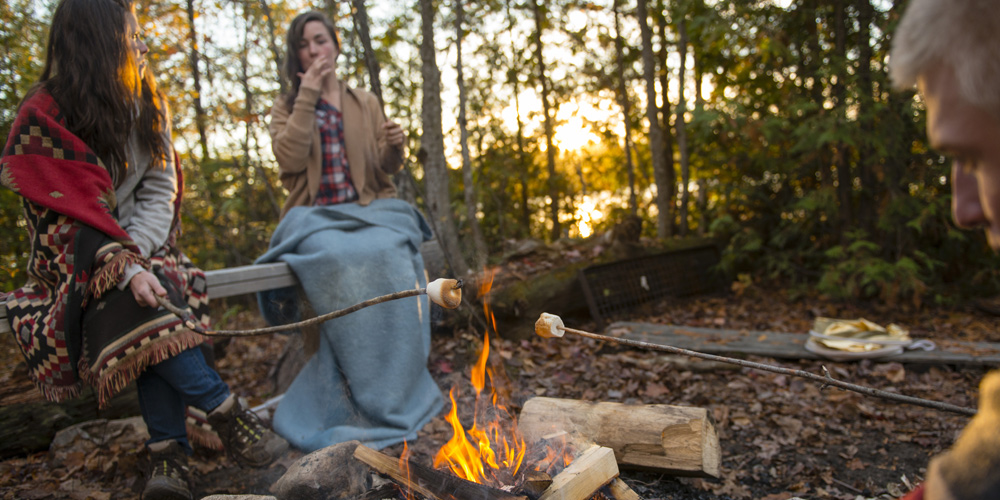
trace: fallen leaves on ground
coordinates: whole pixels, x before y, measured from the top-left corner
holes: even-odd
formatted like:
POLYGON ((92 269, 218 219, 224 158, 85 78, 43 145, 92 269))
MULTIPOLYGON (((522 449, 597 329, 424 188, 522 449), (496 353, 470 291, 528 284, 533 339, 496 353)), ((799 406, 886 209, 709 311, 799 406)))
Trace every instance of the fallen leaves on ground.
MULTIPOLYGON (((708 408, 715 420, 722 449, 722 476, 717 479, 678 478, 623 470, 622 478, 644 499, 758 499, 781 500, 828 498, 847 500, 899 498, 922 480, 928 459, 948 447, 969 419, 959 415, 867 397, 793 377, 658 352, 629 349, 584 338, 504 340, 502 323, 497 338, 491 338, 491 365, 505 369, 511 406, 515 413, 530 397, 540 396, 648 404, 658 403, 708 408)), ((851 318, 862 317, 881 323, 893 322, 909 327, 914 338, 1000 342, 1000 320, 971 309, 912 311, 826 302, 819 299, 786 300, 784 293, 753 288, 741 294, 672 300, 649 309, 655 313, 629 320, 689 326, 805 333, 816 316, 851 318)), ((116 499, 137 498, 143 482, 142 436, 122 436, 88 453, 57 456, 43 452, 0 462, 0 495, 4 498, 75 498, 116 499)), ((818 373, 826 366, 839 380, 966 407, 975 407, 977 385, 985 370, 975 367, 915 366, 869 360, 847 363, 749 358, 755 361, 818 373)), ((253 406, 274 395, 269 375, 288 338, 281 335, 237 338, 227 342, 217 367, 225 380, 253 406)), ((469 371, 481 347, 482 331, 460 330, 434 334, 430 367, 443 392, 459 385, 458 404, 462 412, 472 408, 474 393, 468 386, 469 371)), ((267 493, 266 486, 280 475, 280 469, 249 475, 222 455, 201 449, 192 460, 198 493, 267 493)), ((429 465, 438 448, 451 438, 451 428, 441 413, 409 444, 412 460, 429 465)), ((256 314, 244 312, 229 319, 222 327, 234 329, 260 326, 256 314)), ((11 338, 3 337, 2 352, 8 353, 0 380, 10 380, 18 359, 9 359, 11 338)), ((591 323, 568 326, 594 332, 591 323)), ((399 457, 401 445, 383 451, 399 457)))

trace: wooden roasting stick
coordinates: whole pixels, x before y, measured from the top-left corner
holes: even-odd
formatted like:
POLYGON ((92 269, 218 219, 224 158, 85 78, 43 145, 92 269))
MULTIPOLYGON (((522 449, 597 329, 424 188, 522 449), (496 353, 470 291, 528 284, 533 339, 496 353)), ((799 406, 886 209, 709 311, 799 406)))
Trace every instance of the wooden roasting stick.
POLYGON ((946 403, 897 394, 833 379, 824 365, 824 377, 809 372, 703 353, 675 347, 607 336, 566 327, 559 316, 543 312, 535 324, 536 334, 544 338, 561 337, 566 332, 597 340, 607 341, 631 347, 661 351, 701 358, 766 371, 809 379, 822 383, 823 387, 832 386, 866 395, 919 406, 957 413, 971 417, 976 414, 976 409, 963 407, 946 403))
POLYGON ((295 330, 307 326, 313 325, 346 315, 367 307, 392 300, 426 294, 435 303, 447 309, 455 309, 461 304, 463 280, 445 279, 437 279, 424 288, 406 290, 373 298, 346 308, 335 311, 303 321, 284 325, 246 330, 206 330, 201 327, 190 311, 173 305, 168 298, 157 296, 160 305, 172 312, 184 321, 187 327, 198 333, 209 336, 251 336, 295 330))

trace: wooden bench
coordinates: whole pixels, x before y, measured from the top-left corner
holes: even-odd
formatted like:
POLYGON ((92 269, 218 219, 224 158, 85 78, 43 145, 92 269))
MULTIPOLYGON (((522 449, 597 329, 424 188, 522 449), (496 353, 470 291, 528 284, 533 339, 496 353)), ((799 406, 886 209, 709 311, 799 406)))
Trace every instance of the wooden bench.
MULTIPOLYGON (((286 262, 265 264, 243 266, 209 271, 205 272, 208 288, 209 297, 213 299, 229 297, 289 286, 297 285, 298 281, 286 262)), ((6 306, 0 302, 0 334, 10 333, 10 326, 7 317, 6 306)))

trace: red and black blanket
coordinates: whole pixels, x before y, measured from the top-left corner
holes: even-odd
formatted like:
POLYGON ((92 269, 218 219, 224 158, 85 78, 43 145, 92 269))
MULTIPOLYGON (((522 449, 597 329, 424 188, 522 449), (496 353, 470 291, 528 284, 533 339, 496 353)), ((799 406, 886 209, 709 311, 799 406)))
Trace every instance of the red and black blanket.
MULTIPOLYGON (((208 300, 204 275, 176 248, 181 192, 176 196, 173 227, 167 242, 148 259, 143 257, 133 241, 117 221, 115 192, 112 181, 102 162, 82 140, 67 130, 65 120, 51 96, 40 89, 20 106, 0 161, 0 184, 22 196, 31 245, 25 285, 6 296, 7 316, 17 342, 27 362, 30 377, 48 399, 58 401, 77 395, 85 383, 96 388, 100 407, 149 366, 203 342, 205 338, 185 327, 183 322, 167 310, 138 306, 130 291, 117 288, 127 265, 134 262, 153 272, 170 292, 171 301, 181 307, 188 306, 206 329, 208 325, 208 300)), ((183 185, 179 164, 175 160, 179 186, 183 185)))

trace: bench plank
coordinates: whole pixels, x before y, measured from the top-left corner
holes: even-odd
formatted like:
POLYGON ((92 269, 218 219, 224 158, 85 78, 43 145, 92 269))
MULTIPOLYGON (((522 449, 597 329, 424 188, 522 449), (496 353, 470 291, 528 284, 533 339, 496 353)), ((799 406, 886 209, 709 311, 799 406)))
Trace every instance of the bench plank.
MULTIPOLYGON (((216 299, 254 293, 261 291, 297 285, 297 279, 286 262, 265 264, 242 266, 216 270, 206 271, 205 275, 210 299, 216 299)), ((0 302, 0 334, 10 332, 10 326, 7 320, 6 306, 0 302)))
MULTIPOLYGON (((726 356, 739 355, 754 355, 775 358, 820 360, 827 359, 806 349, 807 334, 764 331, 730 330, 633 322, 616 322, 607 327, 606 332, 612 336, 638 341, 681 348, 704 353, 726 356)), ((888 362, 996 366, 1000 365, 1000 343, 972 342, 933 339, 938 347, 933 351, 909 350, 898 355, 873 358, 880 362, 888 362)))

